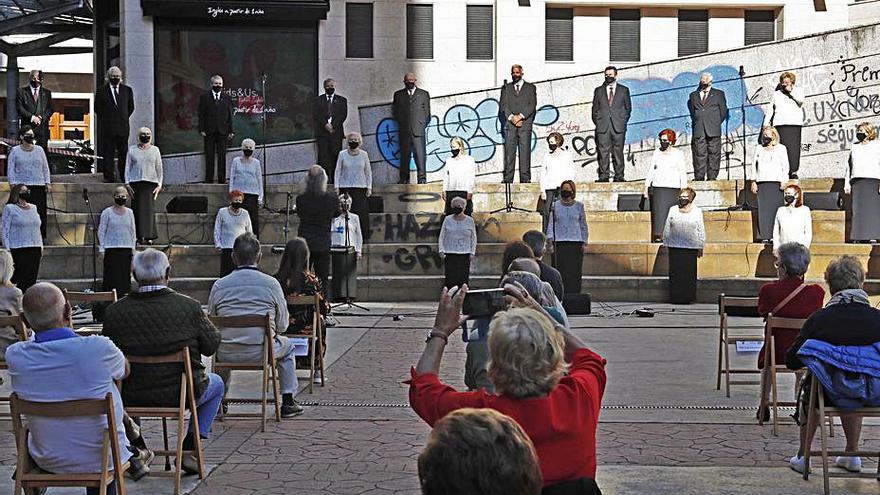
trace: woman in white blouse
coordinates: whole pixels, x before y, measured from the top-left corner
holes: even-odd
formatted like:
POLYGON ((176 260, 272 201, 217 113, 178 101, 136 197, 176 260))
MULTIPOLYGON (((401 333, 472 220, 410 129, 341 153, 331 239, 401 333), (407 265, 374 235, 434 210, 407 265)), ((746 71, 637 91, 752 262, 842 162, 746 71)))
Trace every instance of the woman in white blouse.
POLYGON ((693 302, 696 298, 697 266, 697 259, 703 255, 703 249, 706 239, 702 211, 693 204, 696 194, 689 186, 681 190, 678 197, 678 205, 670 208, 668 214, 663 234, 663 243, 668 251, 670 301, 674 304, 687 304, 693 302))
POLYGON ((130 147, 127 155, 125 169, 125 177, 130 195, 132 199, 132 207, 135 219, 136 232, 139 243, 151 244, 158 236, 155 219, 155 202, 162 189, 163 177, 163 168, 160 150, 155 146, 151 144, 152 132, 148 127, 141 127, 138 132, 138 144, 130 147))
POLYGON ((646 175, 643 196, 650 199, 651 209, 651 242, 660 242, 669 210, 677 204, 679 191, 687 186, 687 176, 684 157, 683 153, 674 147, 677 135, 673 130, 666 128, 659 133, 659 148, 654 150, 651 162, 646 175))
POLYGON ((552 253, 552 265, 559 270, 562 276, 565 294, 580 294, 582 289, 583 257, 587 251, 588 229, 584 205, 576 199, 576 187, 574 181, 567 180, 560 186, 560 198, 554 202, 546 233, 549 248, 552 253))
POLYGON ((363 141, 362 136, 356 132, 352 132, 347 135, 348 148, 339 152, 334 176, 334 183, 338 194, 348 194, 352 200, 351 211, 359 216, 361 230, 365 239, 369 239, 371 233, 368 198, 371 194, 372 184, 372 174, 370 161, 367 152, 361 148, 363 141))
POLYGON ((263 200, 263 185, 261 165, 260 161, 253 157, 255 150, 255 140, 247 138, 241 142, 242 156, 233 158, 230 170, 229 191, 239 190, 244 194, 243 207, 248 213, 251 220, 254 235, 259 236, 259 208, 263 200))
POLYGON ((749 178, 752 182, 751 189, 753 193, 757 194, 758 210, 758 239, 766 243, 772 239, 776 213, 779 207, 783 205, 783 183, 788 182, 789 167, 787 150, 785 146, 779 143, 779 135, 775 128, 771 126, 763 128, 760 137, 760 142, 756 149, 753 161, 749 168, 749 178))
POLYGON ((803 204, 803 196, 801 188, 796 184, 786 186, 783 197, 785 205, 778 209, 775 220, 773 236, 773 252, 777 254, 779 246, 786 243, 794 242, 810 248, 812 236, 811 212, 809 208, 803 204))
POLYGON ((876 142, 877 133, 876 128, 870 122, 863 122, 857 125, 856 138, 857 142, 852 145, 847 167, 845 173, 845 193, 852 194, 852 218, 850 234, 850 239, 855 242, 870 242, 880 239, 880 193, 880 143, 876 142))
POLYGON ((474 160, 467 152, 467 148, 463 139, 457 136, 450 139, 450 148, 451 156, 445 160, 443 171, 443 191, 441 195, 445 203, 444 215, 452 215, 452 200, 457 197, 466 199, 465 214, 471 216, 473 209, 472 197, 475 186, 475 176, 476 164, 474 160))
POLYGON ((220 274, 221 278, 231 273, 235 268, 232 255, 235 239, 243 233, 252 233, 252 224, 248 213, 243 207, 244 194, 238 190, 233 190, 228 194, 229 200, 229 206, 220 208, 215 219, 214 232, 214 238, 215 248, 220 251, 220 274))
POLYGON ((128 196, 126 187, 120 186, 114 190, 114 205, 103 210, 100 217, 98 232, 99 251, 103 256, 103 280, 102 291, 109 291, 115 289, 119 298, 129 293, 131 284, 130 276, 133 254, 136 247, 136 236, 135 221, 133 211, 126 207, 128 196))
POLYGON ((557 198, 558 191, 562 183, 567 180, 574 181, 576 173, 572 155, 568 150, 563 148, 564 138, 560 132, 552 132, 546 137, 549 152, 543 164, 540 182, 541 196, 544 200, 541 212, 543 217, 543 226, 545 230, 549 219, 550 207, 557 198))
POLYGON ((788 177, 795 180, 798 176, 801 145, 801 135, 804 119, 803 107, 805 96, 802 89, 795 86, 796 76, 793 72, 786 71, 780 75, 779 82, 765 111, 764 127, 774 127, 779 135, 779 141, 787 150, 789 165, 788 177))
POLYGON ((36 206, 41 222, 41 235, 44 240, 46 236, 47 214, 47 192, 50 188, 51 179, 49 165, 44 149, 35 144, 35 132, 32 126, 26 125, 20 129, 19 134, 22 143, 9 151, 7 169, 8 180, 10 185, 22 184, 27 185, 30 193, 29 202, 36 206))
POLYGON ((29 187, 21 183, 12 187, 8 201, 3 210, 0 228, 4 247, 11 252, 14 263, 14 270, 12 282, 23 292, 36 283, 39 272, 43 245, 40 230, 41 221, 35 205, 28 202, 30 195, 29 187))
POLYGON ((477 245, 477 237, 475 224, 472 218, 465 214, 466 199, 456 196, 452 201, 452 212, 444 218, 439 237, 439 251, 444 258, 445 284, 446 288, 459 287, 469 282, 471 260, 475 254, 477 245))

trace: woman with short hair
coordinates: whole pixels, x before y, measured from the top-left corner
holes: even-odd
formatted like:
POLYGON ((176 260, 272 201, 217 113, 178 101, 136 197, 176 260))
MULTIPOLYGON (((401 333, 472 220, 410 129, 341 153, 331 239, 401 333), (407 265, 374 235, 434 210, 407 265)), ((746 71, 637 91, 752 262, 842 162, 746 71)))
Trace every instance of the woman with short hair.
POLYGON ((472 199, 475 188, 475 176, 476 164, 472 156, 468 155, 466 142, 461 138, 457 136, 450 139, 450 150, 451 156, 445 160, 443 171, 443 191, 441 195, 445 203, 444 215, 450 215, 452 210, 452 202, 454 198, 459 197, 466 199, 465 212, 468 216, 472 215, 473 209, 472 199))
POLYGON ((229 191, 240 190, 243 194, 243 207, 248 213, 254 235, 259 236, 259 208, 263 201, 263 185, 261 163, 254 155, 256 142, 250 138, 245 138, 241 144, 242 155, 234 157, 230 168, 229 185, 229 191))
POLYGON ((21 183, 12 187, 8 201, 3 210, 0 227, 4 247, 9 250, 14 261, 14 271, 11 280, 23 293, 35 283, 38 277, 42 254, 43 243, 40 231, 41 222, 36 206, 28 202, 30 195, 29 187, 21 183))
POLYGON ((248 212, 243 207, 244 193, 238 190, 234 190, 228 193, 229 206, 220 208, 216 216, 214 228, 214 238, 215 248, 220 251, 220 278, 227 276, 235 269, 235 264, 232 258, 232 252, 236 238, 245 233, 252 233, 252 225, 248 212))
POLYGON ((677 204, 679 191, 687 186, 687 175, 685 165, 684 154, 674 147, 677 137, 674 131, 668 128, 661 131, 658 136, 659 142, 659 148, 653 151, 651 162, 646 175, 643 196, 650 199, 651 211, 651 242, 660 242, 669 209, 677 204))
POLYGON ((559 268, 562 275, 565 294, 580 294, 582 289, 583 263, 583 257, 587 250, 587 243, 589 234, 584 205, 576 199, 576 187, 573 181, 569 180, 562 183, 560 190, 560 199, 555 201, 546 230, 548 246, 552 247, 553 259, 553 266, 559 268))
POLYGON ((668 270, 670 299, 673 304, 688 304, 696 300, 697 266, 697 259, 702 256, 706 238, 702 210, 693 204, 696 194, 692 188, 686 187, 679 192, 678 205, 669 209, 663 233, 663 245, 668 249, 668 270))
POLYGON ((465 214, 466 200, 460 196, 452 199, 452 214, 445 217, 442 224, 439 236, 438 249, 444 260, 444 267, 445 277, 444 286, 448 288, 460 287, 469 282, 471 260, 476 255, 477 241, 477 235, 474 220, 465 214))
POLYGON ((801 150, 801 135, 804 122, 804 113, 803 106, 805 98, 804 91, 799 87, 795 87, 796 76, 793 72, 787 71, 779 75, 779 82, 768 104, 769 108, 764 113, 764 127, 774 127, 779 135, 779 142, 784 146, 788 156, 789 171, 788 178, 793 179, 798 179, 799 162, 801 150))
MULTIPOLYGON (((13 259, 9 251, 5 249, 0 249, 0 313, 4 316, 9 316, 20 315, 22 312, 22 292, 11 280, 13 275, 14 265, 13 259)), ((0 327, 0 362, 5 361, 5 352, 7 347, 21 340, 21 336, 18 329, 13 327, 0 327)))
POLYGON ((99 251, 103 257, 103 272, 102 291, 116 290, 118 299, 129 293, 131 286, 131 269, 133 256, 137 241, 136 236, 135 219, 132 210, 125 206, 128 198, 127 189, 123 186, 117 186, 114 191, 114 206, 105 208, 101 213, 98 231, 99 251))
POLYGON ((874 125, 868 122, 863 122, 857 125, 856 142, 852 145, 847 167, 845 171, 844 190, 846 194, 852 194, 852 219, 850 233, 850 239, 855 242, 870 242, 880 239, 880 217, 877 213, 880 209, 880 151, 880 144, 877 140, 877 131, 874 125))
POLYGON ((29 202, 35 206, 41 221, 40 229, 42 238, 46 238, 47 214, 47 192, 50 188, 51 176, 49 165, 44 149, 35 143, 36 137, 35 129, 29 125, 23 125, 19 131, 20 144, 10 149, 7 161, 7 177, 10 185, 25 184, 30 192, 29 202))
POLYGON ((132 208, 135 219, 136 233, 139 243, 151 245, 158 236, 155 218, 155 202, 162 189, 163 181, 163 169, 161 153, 158 147, 152 145, 152 131, 147 127, 141 127, 138 131, 138 144, 130 147, 126 158, 125 177, 129 192, 132 197, 132 208))
POLYGON ((359 216, 362 236, 368 240, 371 235, 368 198, 371 194, 372 182, 371 164, 367 152, 361 148, 363 139, 359 133, 352 132, 347 135, 348 148, 339 152, 334 177, 334 184, 339 195, 348 194, 351 198, 351 212, 359 216))
POLYGON ((549 151, 543 164, 540 182, 541 196, 544 200, 542 212, 543 220, 543 227, 546 228, 550 214, 550 207, 556 199, 562 183, 566 181, 574 181, 576 177, 576 171, 571 153, 563 147, 565 140, 563 135, 558 132, 551 132, 546 139, 549 151))
POLYGON ((773 126, 762 128, 760 142, 757 146, 753 160, 748 169, 749 173, 748 179, 752 180, 751 191, 757 195, 758 217, 758 239, 765 243, 769 242, 772 238, 776 214, 779 207, 783 205, 783 183, 788 182, 789 167, 787 150, 785 146, 779 143, 779 134, 773 126))
POLYGON ((810 209, 803 204, 803 194, 801 188, 795 184, 791 184, 785 187, 783 198, 785 205, 778 208, 774 223, 773 236, 773 249, 775 253, 781 245, 792 242, 798 243, 809 249, 812 238, 812 222, 810 209))

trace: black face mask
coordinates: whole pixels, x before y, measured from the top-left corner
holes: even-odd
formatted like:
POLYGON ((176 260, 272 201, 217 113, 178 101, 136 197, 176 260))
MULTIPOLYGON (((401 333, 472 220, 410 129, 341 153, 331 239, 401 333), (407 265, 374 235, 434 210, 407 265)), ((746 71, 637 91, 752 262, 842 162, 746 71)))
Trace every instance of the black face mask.
POLYGON ((707 83, 700 82, 699 85, 700 90, 704 90, 708 88, 709 86, 709 84, 707 83))
POLYGON ((560 193, 561 197, 565 199, 571 199, 574 195, 573 191, 569 190, 562 190, 560 193))
POLYGON ((791 204, 795 201, 795 197, 796 196, 787 194, 785 195, 784 196, 784 202, 787 204, 791 204))
POLYGON ((865 140, 867 138, 867 134, 864 132, 857 132, 856 137, 857 141, 861 142, 865 140))
POLYGON ((410 90, 414 88, 415 88, 415 82, 404 82, 406 89, 410 90))
POLYGON ((548 143, 548 147, 551 152, 554 152, 558 147, 559 146, 555 143, 548 143))
POLYGON ((661 151, 664 151, 668 149, 671 143, 668 141, 660 141, 660 147, 661 151))
POLYGON ((325 93, 328 95, 333 95, 335 92, 335 88, 325 88, 325 93))
POLYGON ((222 86, 220 85, 214 85, 212 86, 213 92, 218 93, 222 90, 222 86))
POLYGON ((520 75, 512 75, 512 80, 514 84, 517 83, 522 80, 522 76, 520 75))
POLYGON ((121 78, 115 77, 111 77, 109 80, 110 84, 114 86, 116 86, 120 84, 121 80, 121 78))
POLYGON ((456 215, 461 214, 464 210, 462 207, 458 206, 453 206, 451 209, 452 214, 456 215))
POLYGON ((763 146, 767 146, 772 142, 772 138, 768 136, 762 136, 761 139, 761 143, 763 146))
POLYGON ((241 208, 243 203, 239 201, 234 201, 230 203, 230 204, 233 209, 239 209, 241 208))
POLYGON ((359 146, 359 142, 357 141, 348 141, 348 144, 349 148, 353 150, 358 148, 359 146))
POLYGON ((139 141, 144 144, 146 144, 150 142, 150 137, 152 136, 145 134, 140 134, 139 137, 139 141))
POLYGON ((21 138, 24 142, 29 144, 33 144, 35 140, 35 136, 31 134, 26 134, 21 138))
POLYGON ((245 157, 249 157, 253 155, 254 151, 255 150, 249 149, 243 149, 242 152, 245 157))
POLYGON ((461 150, 456 148, 452 148, 451 151, 452 157, 457 157, 460 153, 461 150))
POLYGON ((29 83, 32 88, 36 88, 38 87, 40 83, 37 81, 32 80, 32 81, 29 83))
POLYGON ((126 204, 127 197, 114 197, 114 201, 116 205, 122 206, 126 204))
POLYGON ((607 74, 604 78, 605 84, 608 85, 612 84, 615 82, 616 78, 613 76, 607 76, 607 74))
POLYGON ((24 190, 19 193, 19 199, 25 200, 26 201, 30 199, 30 191, 28 190, 24 190))
POLYGON ((679 197, 678 202, 679 207, 683 207, 687 206, 690 202, 690 199, 688 198, 680 198, 679 197))

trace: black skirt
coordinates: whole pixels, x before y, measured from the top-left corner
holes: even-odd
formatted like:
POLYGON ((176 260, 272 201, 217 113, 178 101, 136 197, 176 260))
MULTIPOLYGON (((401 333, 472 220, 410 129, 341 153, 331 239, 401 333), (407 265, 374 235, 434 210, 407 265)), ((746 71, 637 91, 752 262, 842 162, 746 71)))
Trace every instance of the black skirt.
POLYGON ((780 137, 780 143, 786 147, 789 164, 789 178, 796 178, 799 167, 801 148, 801 136, 802 126, 790 125, 783 125, 775 127, 780 137))
POLYGON ((158 233, 155 218, 155 201, 153 195, 153 190, 159 185, 152 182, 140 181, 130 183, 130 185, 134 192, 132 200, 132 208, 135 219, 136 233, 137 240, 153 240, 158 238, 158 233))
POLYGON ((456 286, 460 287, 469 282, 470 266, 471 255, 467 254, 446 254, 444 258, 444 267, 445 277, 444 284, 446 288, 451 288, 456 286))
POLYGON ((332 273, 331 287, 332 289, 332 301, 339 302, 353 300, 357 298, 357 285, 358 263, 357 256, 353 248, 345 250, 331 249, 332 273))
POLYGON ((783 191, 780 189, 781 183, 777 182, 762 182, 758 184, 758 240, 770 240, 773 236, 773 230, 777 211, 779 207, 784 205, 783 196, 783 191))
POLYGON ((103 272, 102 291, 116 290, 117 298, 121 298, 130 292, 131 284, 131 268, 133 256, 133 250, 129 248, 109 248, 105 250, 103 261, 103 272))
POLYGON ((42 253, 42 247, 25 247, 10 250, 14 265, 13 275, 11 279, 12 283, 23 292, 35 284, 37 280, 39 272, 42 253))
POLYGON ((670 247, 668 250, 669 279, 670 301, 674 304, 687 304, 696 300, 697 277, 697 249, 677 248, 670 247))
POLYGON ((35 205, 41 222, 40 230, 42 239, 45 239, 47 231, 47 190, 45 185, 27 185, 28 189, 30 192, 30 197, 27 202, 35 205))
POLYGON ((580 294, 582 290, 583 262, 583 247, 584 243, 580 242, 564 241, 554 243, 553 266, 561 273, 563 284, 565 294, 580 294))
POLYGON ((252 227, 252 230, 255 236, 259 237, 259 206, 258 195, 254 194, 244 194, 243 204, 243 208, 248 212, 252 227))
POLYGON ((224 277, 232 272, 236 268, 232 259, 232 249, 222 249, 220 255, 220 278, 224 277))
POLYGON ((852 208, 852 215, 850 239, 855 241, 874 240, 880 239, 880 179, 866 178, 856 178, 851 180, 852 208))
POLYGON ((369 205, 366 193, 366 188, 339 188, 340 195, 346 193, 351 197, 352 202, 350 211, 358 216, 363 240, 366 241, 370 236, 370 224, 369 205))
POLYGON ((652 187, 650 193, 651 215, 651 239, 662 237, 663 232, 670 208, 677 205, 680 189, 676 188, 658 187, 652 187))
POLYGON ((459 197, 464 198, 467 202, 465 208, 465 215, 471 216, 473 212, 473 205, 472 200, 467 198, 468 193, 465 191, 461 191, 454 190, 450 191, 445 191, 445 196, 446 198, 445 202, 444 215, 452 215, 451 207, 451 203, 454 198, 459 197))

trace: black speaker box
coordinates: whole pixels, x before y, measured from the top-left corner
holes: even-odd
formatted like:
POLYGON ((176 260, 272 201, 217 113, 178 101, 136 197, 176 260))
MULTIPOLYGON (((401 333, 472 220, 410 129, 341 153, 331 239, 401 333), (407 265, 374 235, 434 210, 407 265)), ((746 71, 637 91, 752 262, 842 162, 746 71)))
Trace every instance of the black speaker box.
POLYGON ((368 207, 370 213, 384 213, 384 198, 381 196, 371 196, 367 198, 368 200, 368 207))
POLYGON ((837 211, 842 209, 842 200, 838 192, 804 192, 804 205, 808 206, 811 210, 828 211, 837 211))
POLYGON ((618 194, 617 209, 619 211, 650 211, 650 201, 648 198, 644 198, 641 194, 618 194))
POLYGON ((586 315, 591 314, 591 296, 588 294, 565 294, 562 303, 563 303, 563 307, 568 315, 586 315))
POLYGON ((167 213, 207 213, 208 207, 208 200, 206 196, 176 196, 170 200, 166 207, 167 213))

